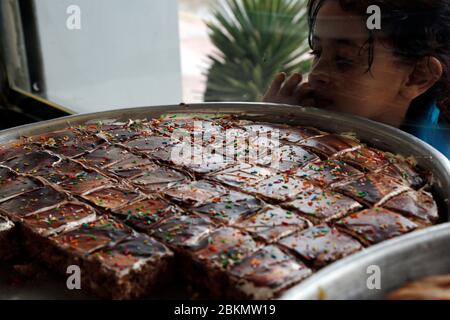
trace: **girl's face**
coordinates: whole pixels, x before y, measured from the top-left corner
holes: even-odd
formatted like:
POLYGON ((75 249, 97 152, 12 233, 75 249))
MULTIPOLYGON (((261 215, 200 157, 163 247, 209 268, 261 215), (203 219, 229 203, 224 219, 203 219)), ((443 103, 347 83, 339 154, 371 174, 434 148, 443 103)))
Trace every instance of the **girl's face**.
POLYGON ((410 72, 410 67, 398 61, 388 46, 376 38, 374 45, 374 60, 370 72, 366 72, 369 66, 369 47, 365 44, 369 37, 365 18, 343 10, 337 1, 326 1, 318 13, 314 32, 313 53, 315 57, 313 67, 309 77, 310 86, 313 90, 317 107, 342 112, 350 113, 393 125, 398 127, 405 115, 411 101, 401 95, 401 86, 407 78, 410 72))

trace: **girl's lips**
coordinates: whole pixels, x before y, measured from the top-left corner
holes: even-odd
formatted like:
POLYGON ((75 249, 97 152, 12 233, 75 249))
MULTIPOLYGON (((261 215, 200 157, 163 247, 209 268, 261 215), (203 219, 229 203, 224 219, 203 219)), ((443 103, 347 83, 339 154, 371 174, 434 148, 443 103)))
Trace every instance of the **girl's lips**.
POLYGON ((314 93, 313 95, 316 103, 316 107, 324 109, 328 109, 332 108, 333 104, 333 100, 327 98, 323 96, 316 93, 314 93))

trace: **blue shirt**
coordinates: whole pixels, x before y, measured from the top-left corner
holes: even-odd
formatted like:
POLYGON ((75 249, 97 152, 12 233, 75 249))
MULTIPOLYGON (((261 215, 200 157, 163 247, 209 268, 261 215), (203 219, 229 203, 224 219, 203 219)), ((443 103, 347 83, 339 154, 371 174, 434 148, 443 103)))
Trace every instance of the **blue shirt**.
POLYGON ((404 123, 401 128, 403 130, 413 135, 426 142, 442 153, 450 159, 450 124, 440 117, 440 110, 434 101, 427 107, 422 109, 420 115, 413 118, 406 118, 404 123))

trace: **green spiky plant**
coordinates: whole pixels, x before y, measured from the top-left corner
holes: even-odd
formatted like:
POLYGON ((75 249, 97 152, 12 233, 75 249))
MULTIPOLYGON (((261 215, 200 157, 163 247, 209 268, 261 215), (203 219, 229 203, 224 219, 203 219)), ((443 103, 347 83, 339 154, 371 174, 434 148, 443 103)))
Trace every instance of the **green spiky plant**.
POLYGON ((216 48, 216 52, 208 57, 210 66, 206 73, 207 79, 207 86, 204 96, 204 101, 260 101, 265 91, 274 77, 278 72, 283 71, 289 74, 293 72, 305 72, 310 69, 311 61, 308 54, 308 28, 306 6, 308 0, 229 0, 218 2, 213 9, 213 20, 207 23, 210 39, 216 48))

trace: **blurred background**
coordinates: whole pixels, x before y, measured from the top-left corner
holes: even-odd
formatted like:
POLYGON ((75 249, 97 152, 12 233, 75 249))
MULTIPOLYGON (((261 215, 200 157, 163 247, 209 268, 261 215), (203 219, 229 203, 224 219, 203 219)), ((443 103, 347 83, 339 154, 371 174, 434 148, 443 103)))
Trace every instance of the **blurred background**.
POLYGON ((291 72, 295 71, 308 72, 311 63, 307 41, 306 0, 135 0, 131 1, 117 0, 2 0, 0 7, 0 113, 0 129, 71 114, 101 111, 128 107, 213 101, 259 101, 275 73, 280 71, 291 72))

